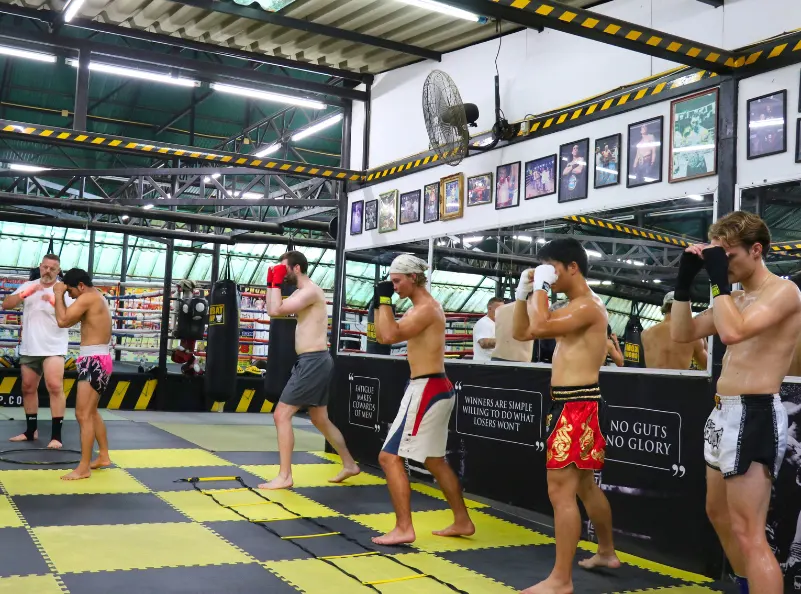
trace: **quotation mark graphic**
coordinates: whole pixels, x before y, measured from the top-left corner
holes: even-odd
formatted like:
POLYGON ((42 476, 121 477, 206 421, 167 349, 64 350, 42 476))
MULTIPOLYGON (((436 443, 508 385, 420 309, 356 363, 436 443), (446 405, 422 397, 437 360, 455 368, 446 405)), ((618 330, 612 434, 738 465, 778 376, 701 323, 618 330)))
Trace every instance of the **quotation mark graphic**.
POLYGON ((349 381, 353 381, 354 377, 352 373, 350 373, 349 376, 349 381))
POLYGON ((673 476, 678 476, 683 477, 685 474, 686 470, 684 466, 683 465, 679 465, 673 464, 672 467, 673 472, 673 476))
POLYGON ((545 451, 545 443, 541 441, 537 441, 534 445, 535 445, 535 449, 538 451, 545 451))
POLYGON ((454 384, 455 391, 461 391, 462 387, 462 383, 459 381, 454 384))
POLYGON ((374 428, 376 433, 378 433, 380 430, 380 426, 379 424, 375 424, 374 428))

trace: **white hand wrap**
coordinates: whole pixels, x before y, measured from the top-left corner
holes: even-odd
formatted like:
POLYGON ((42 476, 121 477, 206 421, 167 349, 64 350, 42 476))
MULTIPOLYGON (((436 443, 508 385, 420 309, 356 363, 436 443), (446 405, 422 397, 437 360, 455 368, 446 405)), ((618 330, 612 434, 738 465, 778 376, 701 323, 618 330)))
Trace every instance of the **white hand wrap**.
POLYGON ((532 269, 526 269, 521 274, 519 282, 515 294, 516 300, 524 301, 527 300, 528 296, 532 291, 532 269))
POLYGON ((538 265, 534 272, 533 290, 543 290, 548 291, 550 287, 558 278, 554 267, 548 264, 538 265))

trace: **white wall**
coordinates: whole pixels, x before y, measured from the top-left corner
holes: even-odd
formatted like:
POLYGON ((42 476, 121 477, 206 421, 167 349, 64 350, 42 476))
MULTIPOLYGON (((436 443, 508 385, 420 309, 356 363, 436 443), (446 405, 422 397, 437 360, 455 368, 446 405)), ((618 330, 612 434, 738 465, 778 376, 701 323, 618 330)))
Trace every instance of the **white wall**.
MULTIPOLYGON (((522 119, 529 113, 535 114, 554 109, 664 71, 677 65, 667 61, 548 29, 542 33, 527 30, 503 37, 498 63, 501 83, 501 105, 509 121, 522 119)), ((434 69, 444 70, 453 78, 461 93, 463 101, 477 104, 481 113, 476 132, 490 129, 494 120, 494 74, 498 39, 446 54, 441 63, 426 61, 379 75, 374 83, 371 128, 370 168, 428 150, 428 140, 422 115, 421 96, 424 79, 434 69)), ((733 49, 801 27, 801 8, 798 0, 727 0, 724 8, 714 8, 696 0, 615 0, 593 8, 596 12, 728 49, 733 49)), ((363 128, 354 126, 352 164, 361 164, 363 128)))
POLYGON ((397 189, 401 193, 423 189, 424 185, 437 182, 443 177, 461 172, 467 177, 492 171, 494 178, 497 166, 521 160, 521 180, 524 180, 524 162, 558 153, 560 145, 590 137, 589 199, 558 204, 558 194, 529 200, 524 200, 524 187, 520 192, 520 203, 518 207, 496 210, 493 204, 465 207, 463 218, 426 224, 421 222, 398 226, 397 232, 379 233, 375 230, 346 238, 346 250, 352 250, 401 243, 449 234, 465 233, 544 220, 567 215, 588 213, 675 198, 693 194, 713 193, 717 188, 717 177, 713 176, 674 184, 668 184, 668 151, 663 149, 662 182, 631 189, 626 188, 626 176, 628 156, 622 157, 623 171, 620 185, 597 190, 593 189, 594 167, 594 140, 618 133, 622 134, 622 153, 626 152, 629 124, 664 115, 663 145, 669 145, 670 102, 664 102, 559 132, 530 140, 468 158, 457 167, 444 165, 349 193, 349 202, 374 199, 384 192, 397 189))
POLYGON ((739 86, 738 125, 738 185, 742 188, 786 181, 801 178, 801 164, 795 162, 797 127, 797 121, 799 117, 799 81, 801 77, 801 66, 795 65, 742 80, 739 86), (747 101, 751 99, 772 93, 787 89, 786 134, 787 152, 750 160, 746 159, 749 139, 747 101))

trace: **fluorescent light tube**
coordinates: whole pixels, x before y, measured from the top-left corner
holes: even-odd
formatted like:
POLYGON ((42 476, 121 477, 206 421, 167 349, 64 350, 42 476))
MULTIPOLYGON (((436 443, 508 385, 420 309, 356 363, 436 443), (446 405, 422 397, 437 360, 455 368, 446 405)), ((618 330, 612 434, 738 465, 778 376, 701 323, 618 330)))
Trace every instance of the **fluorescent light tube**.
POLYGON ((74 17, 80 8, 84 4, 84 0, 71 0, 64 11, 64 22, 70 22, 74 17))
POLYGON ((0 46, 0 54, 9 56, 29 59, 44 62, 54 63, 58 60, 55 55, 33 51, 31 51, 5 46, 0 46))
POLYGON ((322 130, 334 125, 343 119, 343 114, 339 113, 297 133, 291 137, 293 141, 298 141, 313 135, 322 130))
POLYGON ((46 168, 21 164, 16 164, 12 163, 7 166, 11 170, 23 172, 38 172, 45 171, 46 168))
POLYGON ((404 3, 436 12, 474 22, 480 22, 480 17, 479 16, 470 12, 456 8, 431 0, 399 0, 404 3))
POLYGON ((277 151, 282 147, 280 141, 261 149, 255 153, 254 153, 253 157, 263 157, 267 155, 271 154, 277 151))
POLYGON ((211 88, 218 91, 250 98, 259 99, 311 108, 319 110, 324 109, 326 105, 317 101, 250 88, 242 87, 220 83, 212 83, 211 88))
MULTIPOLYGON (((199 82, 192 79, 170 76, 172 75, 150 71, 113 65, 91 61, 89 65, 90 71, 94 71, 154 82, 158 82, 186 87, 191 87, 198 86, 199 82)), ((67 59, 66 64, 77 68, 79 64, 77 59, 67 59)))

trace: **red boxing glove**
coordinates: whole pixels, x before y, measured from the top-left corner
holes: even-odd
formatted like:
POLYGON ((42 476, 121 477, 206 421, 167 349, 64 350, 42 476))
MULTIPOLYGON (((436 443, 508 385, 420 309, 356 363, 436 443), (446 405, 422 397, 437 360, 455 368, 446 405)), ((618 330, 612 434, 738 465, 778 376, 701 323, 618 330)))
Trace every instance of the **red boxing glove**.
POLYGON ((274 272, 273 267, 269 267, 268 269, 267 278, 267 285, 268 287, 272 287, 274 272))
POLYGON ((41 285, 38 283, 33 285, 32 285, 25 289, 21 292, 19 294, 22 299, 25 299, 31 295, 37 292, 41 289, 41 285))
POLYGON ((42 300, 48 302, 51 306, 55 307, 55 295, 53 294, 46 294, 42 295, 42 300))
MULTIPOLYGON (((280 288, 288 272, 288 269, 286 265, 279 264, 271 269, 272 275, 272 281, 269 285, 273 288, 280 288)), ((268 271, 268 275, 270 274, 268 271)))

